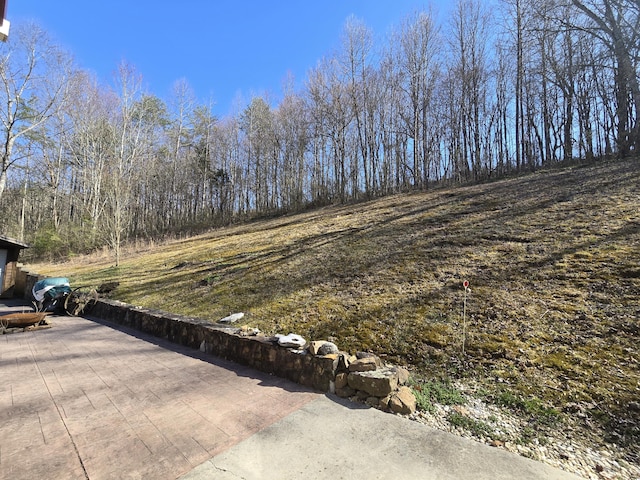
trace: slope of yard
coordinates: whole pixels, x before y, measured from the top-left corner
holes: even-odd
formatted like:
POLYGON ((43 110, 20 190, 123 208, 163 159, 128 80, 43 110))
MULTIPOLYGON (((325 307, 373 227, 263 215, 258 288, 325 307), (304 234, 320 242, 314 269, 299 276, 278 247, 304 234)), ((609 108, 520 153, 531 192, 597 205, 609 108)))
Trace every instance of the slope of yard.
POLYGON ((232 227, 130 253, 116 269, 109 258, 82 258, 66 264, 33 266, 40 273, 70 276, 75 284, 121 282, 113 297, 126 302, 214 320, 235 312, 246 312, 245 323, 268 333, 298 333, 311 340, 332 337, 344 351, 369 350, 412 368, 416 376, 455 380, 472 385, 486 399, 532 399, 570 419, 573 428, 583 428, 592 437, 617 444, 636 462, 640 438, 640 166, 639 160, 546 170, 526 176, 479 185, 395 196, 350 206, 333 207, 232 227), (465 315, 466 348, 463 356, 463 280, 471 282, 465 315))

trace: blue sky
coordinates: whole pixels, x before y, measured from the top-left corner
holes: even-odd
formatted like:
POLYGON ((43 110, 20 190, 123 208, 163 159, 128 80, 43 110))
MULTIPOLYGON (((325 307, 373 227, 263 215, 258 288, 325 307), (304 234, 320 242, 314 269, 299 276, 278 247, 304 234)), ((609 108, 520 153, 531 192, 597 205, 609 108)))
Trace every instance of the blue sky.
POLYGON ((345 22, 351 14, 365 22, 381 40, 408 14, 431 7, 442 17, 451 1, 378 0, 271 1, 245 0, 227 1, 205 0, 109 0, 8 0, 7 15, 13 28, 22 21, 35 20, 61 45, 73 54, 79 66, 96 73, 102 83, 112 83, 115 68, 123 60, 133 64, 143 76, 147 90, 163 99, 168 99, 173 84, 183 77, 190 84, 199 100, 207 103, 211 98, 215 103, 214 110, 220 117, 229 114, 235 104, 245 105, 252 95, 266 93, 277 99, 281 93, 283 81, 290 71, 298 84, 304 81, 307 73, 322 57, 330 54, 338 47, 345 22))

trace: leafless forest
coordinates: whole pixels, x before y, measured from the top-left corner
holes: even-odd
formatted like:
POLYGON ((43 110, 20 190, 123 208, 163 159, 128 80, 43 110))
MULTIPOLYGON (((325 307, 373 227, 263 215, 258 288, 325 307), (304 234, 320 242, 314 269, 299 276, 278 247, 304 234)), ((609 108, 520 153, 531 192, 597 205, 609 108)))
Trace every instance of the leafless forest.
POLYGON ((143 90, 143 74, 124 61, 114 79, 97 79, 73 63, 71 52, 65 52, 37 25, 16 26, 8 43, 0 46, 0 232, 32 243, 35 255, 63 256, 108 245, 118 261, 121 246, 129 240, 197 230, 245 218, 369 198, 411 189, 426 189, 438 183, 480 181, 572 159, 596 160, 610 156, 629 156, 637 154, 640 122, 640 0, 502 0, 496 8, 478 0, 460 0, 446 21, 436 22, 428 11, 410 13, 384 38, 355 17, 346 21, 337 49, 318 61, 298 88, 293 81, 277 95, 255 96, 234 115, 216 119, 211 104, 197 101, 186 80, 177 81, 169 98, 163 99, 143 90))

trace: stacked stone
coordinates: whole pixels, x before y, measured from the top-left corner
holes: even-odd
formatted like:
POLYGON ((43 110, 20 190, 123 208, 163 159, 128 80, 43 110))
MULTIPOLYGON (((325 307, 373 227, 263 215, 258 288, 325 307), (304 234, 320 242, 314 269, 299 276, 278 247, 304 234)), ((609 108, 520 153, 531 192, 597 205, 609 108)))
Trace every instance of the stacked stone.
POLYGON ((359 352, 354 356, 344 352, 339 352, 337 347, 329 342, 311 342, 309 352, 314 355, 332 356, 335 360, 335 379, 331 386, 330 390, 340 397, 364 402, 369 406, 383 410, 401 414, 413 414, 416 410, 416 399, 410 388, 405 385, 409 378, 409 373, 405 368, 384 364, 379 357, 371 353, 359 352), (332 346, 329 354, 326 346, 328 343, 332 346))

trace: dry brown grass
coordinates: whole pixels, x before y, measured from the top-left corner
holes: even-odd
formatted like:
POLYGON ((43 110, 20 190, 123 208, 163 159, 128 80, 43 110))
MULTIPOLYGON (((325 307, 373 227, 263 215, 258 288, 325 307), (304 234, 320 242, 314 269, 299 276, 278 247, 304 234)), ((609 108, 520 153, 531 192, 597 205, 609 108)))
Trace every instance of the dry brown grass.
POLYGON ((608 429, 609 438, 631 446, 639 444, 638 414, 628 408, 640 395, 639 343, 640 291, 640 162, 635 160, 543 171, 531 175, 474 186, 395 196, 350 206, 334 207, 217 230, 197 237, 172 242, 127 256, 116 269, 107 258, 79 258, 68 264, 34 266, 43 273, 70 276, 75 284, 120 281, 115 297, 130 303, 216 320, 236 311, 246 312, 246 323, 269 333, 298 333, 309 339, 335 338, 342 350, 370 350, 429 375, 462 377, 478 383, 489 395, 507 389, 525 397, 535 396, 556 409, 587 408, 589 421, 608 429), (471 283, 471 294, 468 300, 466 357, 461 354, 463 279, 471 283))

